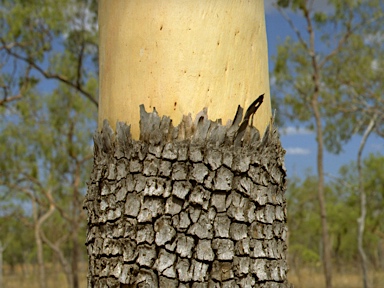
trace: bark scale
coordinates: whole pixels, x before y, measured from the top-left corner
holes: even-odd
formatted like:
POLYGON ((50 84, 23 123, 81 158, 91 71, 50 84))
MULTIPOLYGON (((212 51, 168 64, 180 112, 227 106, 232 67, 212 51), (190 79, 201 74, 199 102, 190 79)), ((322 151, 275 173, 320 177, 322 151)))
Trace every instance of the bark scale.
POLYGON ((261 139, 256 128, 248 126, 240 140, 237 135, 238 125, 236 119, 225 126, 221 125, 221 121, 210 121, 205 110, 198 114, 194 122, 190 116, 184 116, 180 124, 174 128, 169 117, 159 117, 156 111, 147 114, 142 104, 140 120, 140 140, 134 140, 131 135, 130 127, 119 122, 114 133, 107 121, 95 136, 94 165, 84 205, 88 213, 87 249, 89 258, 88 287, 290 287, 287 281, 286 243, 287 237, 285 189, 286 185, 286 174, 283 161, 284 153, 276 130, 271 125, 261 139))

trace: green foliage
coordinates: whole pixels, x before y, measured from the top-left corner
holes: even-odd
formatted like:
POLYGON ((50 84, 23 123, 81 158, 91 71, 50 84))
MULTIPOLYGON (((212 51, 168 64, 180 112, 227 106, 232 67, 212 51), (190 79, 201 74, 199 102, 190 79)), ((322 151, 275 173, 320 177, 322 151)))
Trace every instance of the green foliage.
POLYGON ((322 12, 315 12, 313 17, 314 21, 319 28, 326 24, 328 19, 328 17, 326 13, 322 12))
MULTIPOLYGON (((89 103, 78 95, 69 93, 65 87, 60 87, 51 94, 47 95, 31 95, 23 101, 18 103, 20 113, 13 115, 7 126, 3 127, 0 137, 0 149, 8 152, 0 154, 0 168, 3 172, 0 180, 8 189, 12 189, 12 197, 10 201, 30 206, 30 199, 25 197, 29 193, 33 194, 42 204, 40 208, 42 212, 47 209, 48 203, 43 191, 47 189, 53 189, 55 202, 63 209, 71 209, 72 204, 74 175, 78 162, 92 155, 91 146, 91 134, 95 129, 95 122, 90 122, 95 111, 89 108, 89 103)), ((84 196, 85 188, 85 181, 92 162, 88 161, 82 165, 80 176, 82 180, 79 188, 84 196)))
POLYGON ((315 265, 319 263, 320 261, 320 257, 318 251, 314 251, 301 244, 291 244, 289 247, 289 255, 298 259, 294 259, 297 260, 303 265, 312 264, 310 265, 315 265))
MULTIPOLYGON (((51 242, 58 244, 69 260, 73 249, 72 233, 78 234, 81 244, 85 239, 85 216, 82 210, 82 199, 86 190, 86 181, 91 167, 92 151, 92 133, 96 130, 97 68, 98 55, 97 36, 97 1, 66 0, 28 1, 0 1, 0 108, 6 108, 0 110, 0 152, 0 179, 0 242, 9 244, 4 255, 4 262, 13 265, 23 262, 36 261, 36 249, 33 229, 38 219, 49 210, 50 203, 49 192, 52 192, 53 203, 56 211, 43 225, 42 231, 51 242)), ((53 251, 45 242, 44 253, 46 258, 52 256, 53 251)), ((80 252, 85 253, 85 249, 81 248, 80 252)))
POLYGON ((291 179, 287 191, 288 223, 290 234, 289 244, 289 253, 292 258, 297 258, 306 263, 319 259, 318 242, 318 238, 321 232, 318 209, 316 200, 317 199, 314 193, 308 193, 308 191, 315 191, 317 182, 316 178, 312 176, 309 176, 302 181, 299 178, 291 179))
POLYGON ((277 3, 277 5, 283 8, 289 8, 295 11, 299 9, 303 9, 301 8, 305 6, 305 0, 278 0, 277 3))
POLYGON ((335 153, 340 152, 344 143, 348 141, 356 133, 362 133, 373 115, 380 118, 380 126, 384 121, 384 103, 382 95, 384 79, 381 62, 384 57, 382 34, 384 15, 383 5, 379 0, 359 1, 342 0, 344 1, 329 1, 329 9, 328 13, 313 10, 307 1, 288 1, 281 1, 280 8, 289 9, 301 15, 305 21, 312 23, 308 28, 308 35, 303 35, 298 32, 296 41, 288 37, 277 49, 277 54, 273 59, 275 63, 273 75, 275 79, 275 95, 281 95, 282 115, 291 121, 301 122, 309 128, 313 128, 314 120, 311 104, 313 97, 318 97, 320 112, 323 124, 324 144, 328 151, 335 153), (319 79, 317 84, 314 79, 319 79))
POLYGON ((0 218, 0 231, 5 234, 1 237, 2 244, 6 247, 4 253, 3 257, 6 261, 6 263, 13 267, 19 264, 23 264, 30 263, 33 259, 34 254, 35 256, 35 250, 33 230, 31 229, 26 229, 25 225, 17 215, 17 213, 13 213, 15 214, 0 218))
MULTIPOLYGON (((337 263, 357 263, 359 259, 357 248, 357 219, 360 212, 360 200, 357 190, 357 169, 355 163, 350 163, 340 168, 339 175, 327 184, 326 190, 329 225, 329 231, 332 242, 332 253, 337 263)), ((310 192, 316 190, 317 178, 308 174, 303 180, 297 179, 291 179, 287 192, 289 236, 289 256, 302 265, 308 264, 315 266, 320 262, 320 256, 319 237, 321 230, 317 205, 317 198, 315 194, 310 192)), ((367 216, 365 238, 365 248, 371 263, 378 267, 380 262, 379 256, 380 242, 384 234, 384 226, 383 222, 384 212, 382 208, 384 204, 384 156, 371 154, 364 161, 363 171, 364 175, 364 187, 367 193, 367 216)))
POLYGON ((18 100, 24 97, 28 90, 33 89, 45 79, 57 80, 51 85, 57 85, 57 81, 61 82, 74 89, 70 93, 77 91, 97 106, 97 99, 95 91, 86 86, 90 79, 96 78, 97 72, 97 36, 96 1, 92 0, 85 1, 69 0, 48 0, 43 3, 39 1, 22 1, 1 1, 0 18, 0 83, 4 89, 0 90, 0 106, 4 106, 13 100, 18 100))

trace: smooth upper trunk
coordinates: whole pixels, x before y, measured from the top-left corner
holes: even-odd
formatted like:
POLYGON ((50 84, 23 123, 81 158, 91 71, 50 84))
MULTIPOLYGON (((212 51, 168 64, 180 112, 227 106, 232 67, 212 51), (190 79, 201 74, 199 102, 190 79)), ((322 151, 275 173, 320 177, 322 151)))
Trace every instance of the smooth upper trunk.
POLYGON ((147 109, 156 108, 160 116, 170 116, 176 126, 181 120, 183 115, 195 115, 207 106, 210 119, 222 119, 224 124, 235 115, 237 106, 247 107, 260 95, 265 93, 264 100, 253 123, 262 135, 270 121, 271 113, 269 93, 267 46, 263 1, 241 1, 149 0, 144 1, 132 0, 120 0, 110 1, 100 0, 99 6, 100 52, 100 94, 99 129, 106 118, 114 129, 117 120, 131 124, 133 138, 139 138, 139 105, 144 104, 147 109))

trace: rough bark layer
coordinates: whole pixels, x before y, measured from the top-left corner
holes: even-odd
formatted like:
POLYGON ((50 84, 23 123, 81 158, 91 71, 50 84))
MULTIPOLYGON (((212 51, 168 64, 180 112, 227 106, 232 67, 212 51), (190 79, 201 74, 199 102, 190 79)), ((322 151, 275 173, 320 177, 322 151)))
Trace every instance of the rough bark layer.
POLYGON ((188 115, 178 127, 173 127, 169 117, 159 118, 156 111, 147 114, 141 106, 141 135, 139 141, 131 139, 129 126, 119 123, 114 134, 106 121, 101 132, 95 135, 94 166, 84 205, 88 212, 88 229, 86 242, 89 258, 88 287, 289 287, 287 280, 286 241, 287 237, 285 192, 286 176, 283 161, 284 152, 275 129, 267 130, 262 140, 255 128, 249 127, 239 135, 237 116, 233 124, 221 125, 220 121, 211 122, 204 111, 193 121, 188 115))

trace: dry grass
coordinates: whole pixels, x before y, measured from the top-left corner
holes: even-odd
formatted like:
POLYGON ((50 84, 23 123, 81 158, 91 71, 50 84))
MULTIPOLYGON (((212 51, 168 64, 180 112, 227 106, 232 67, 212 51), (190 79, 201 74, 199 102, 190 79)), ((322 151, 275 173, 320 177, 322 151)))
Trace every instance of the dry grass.
MULTIPOLYGON (((293 284, 295 288, 305 288, 309 287, 314 288, 321 288, 325 287, 325 282, 321 267, 317 269, 304 268, 299 271, 290 270, 288 276, 289 282, 293 284)), ((332 283, 334 288, 359 288, 363 287, 361 271, 357 269, 355 272, 341 272, 333 271, 333 279, 332 283)), ((371 287, 376 288, 384 287, 384 271, 376 272, 378 271, 372 271, 369 275, 369 280, 372 285, 371 287)))
MULTIPOLYGON (((21 267, 17 267, 13 274, 9 269, 5 269, 4 274, 4 288, 39 288, 38 281, 37 266, 32 266, 21 269, 21 267)), ((293 284, 295 288, 321 288, 325 287, 324 280, 321 267, 317 268, 304 268, 299 270, 299 271, 291 269, 288 274, 289 282, 293 284)), ((333 288, 358 288, 363 287, 362 283, 360 270, 356 269, 356 272, 338 272, 334 271, 333 278, 333 288)), ((66 280, 64 274, 60 271, 60 267, 56 266, 54 267, 48 267, 46 272, 47 274, 47 282, 48 288, 67 288, 66 280)), ((371 272, 370 275, 371 287, 376 288, 384 287, 384 271, 379 272, 371 272)), ((86 288, 86 264, 81 265, 80 280, 80 288, 86 288)))
MULTIPOLYGON (((3 280, 3 288, 39 288, 38 279, 38 271, 37 266, 30 266, 24 265, 24 267, 17 266, 12 273, 9 268, 10 267, 5 267, 4 271, 3 280)), ((47 288, 67 288, 66 278, 64 274, 58 265, 53 267, 46 267, 47 288)), ((81 269, 79 277, 80 283, 80 288, 86 288, 86 264, 81 265, 81 269)))

